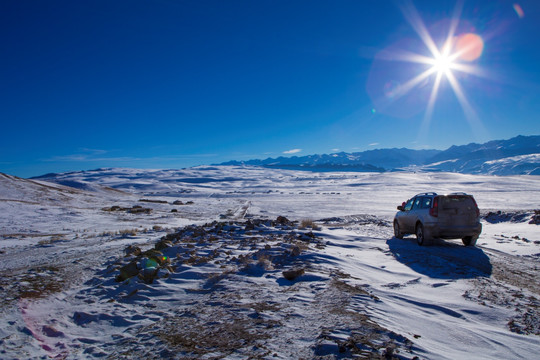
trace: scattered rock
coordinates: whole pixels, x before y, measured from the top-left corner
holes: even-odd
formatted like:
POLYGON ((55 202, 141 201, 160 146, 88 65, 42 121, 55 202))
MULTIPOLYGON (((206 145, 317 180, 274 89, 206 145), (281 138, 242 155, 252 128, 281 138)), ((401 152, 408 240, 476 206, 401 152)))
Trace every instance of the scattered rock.
POLYGON ((138 201, 142 202, 153 203, 163 204, 167 204, 168 202, 164 200, 145 199, 141 199, 138 201))
POLYGON ((291 251, 291 255, 295 257, 299 256, 301 252, 301 250, 298 246, 294 246, 292 250, 291 251))
POLYGON ((115 205, 114 206, 102 208, 102 211, 114 212, 115 211, 127 211, 128 209, 129 208, 125 208, 115 205))
POLYGON ((116 276, 116 280, 117 282, 121 282, 128 279, 133 277, 134 276, 138 275, 139 271, 139 269, 137 266, 137 261, 134 260, 129 263, 121 268, 120 270, 120 274, 116 276))
MULTIPOLYGON (((153 248, 145 251, 134 245, 127 246, 124 251, 126 256, 124 265, 117 265, 112 268, 117 272, 116 281, 121 282, 135 277, 141 281, 150 284, 161 278, 168 278, 171 274, 176 272, 177 265, 197 266, 207 264, 218 264, 222 268, 228 268, 247 269, 259 275, 267 271, 292 266, 291 262, 313 243, 312 239, 317 239, 313 231, 297 233, 298 223, 281 216, 274 221, 266 219, 251 219, 244 221, 232 221, 222 222, 216 221, 202 225, 191 225, 165 235, 155 243, 153 248), (214 243, 221 239, 227 239, 228 244, 235 242, 244 250, 252 250, 232 258, 233 251, 215 247, 214 243), (264 235, 249 233, 249 231, 267 227, 269 234, 264 235)), ((296 267, 291 269, 283 271, 283 278, 293 280, 305 273, 304 269, 296 267)))
POLYGON ((125 256, 131 256, 131 255, 135 256, 139 256, 142 252, 140 248, 136 246, 132 245, 130 245, 123 251, 125 252, 125 256))
POLYGON ((298 268, 296 269, 286 270, 282 272, 284 278, 290 281, 291 281, 304 274, 305 272, 303 268, 298 268))
POLYGON ((298 235, 298 239, 303 241, 307 241, 308 242, 316 238, 312 231, 308 231, 310 232, 300 234, 298 235))
POLYGON ((133 207, 135 208, 128 209, 127 212, 133 214, 137 214, 142 213, 149 214, 153 211, 152 210, 151 208, 133 207))
POLYGON ((158 268, 154 267, 146 267, 140 271, 138 275, 140 279, 144 281, 145 283, 149 284, 153 283, 154 280, 157 276, 158 272, 158 268))
POLYGON ((156 243, 154 247, 156 251, 157 250, 162 250, 168 248, 172 246, 172 242, 165 238, 166 239, 162 239, 156 243))
POLYGON ((540 224, 540 210, 535 210, 535 212, 530 221, 529 220, 529 224, 533 224, 538 225, 540 224))
POLYGON ((291 224, 290 220, 283 216, 278 216, 275 222, 278 224, 283 225, 289 225, 291 224))
POLYGON ((486 221, 493 224, 497 223, 506 222, 518 223, 521 222, 526 222, 529 216, 530 216, 530 212, 524 211, 517 211, 505 212, 498 210, 500 211, 490 211, 486 214, 482 215, 482 218, 486 221))
POLYGON ((249 219, 246 223, 245 229, 244 230, 246 231, 250 231, 255 229, 255 226, 249 219))
POLYGON ((383 354, 386 359, 393 359, 394 355, 395 348, 392 346, 387 346, 383 354))
POLYGON ((47 336, 50 337, 64 337, 65 335, 64 333, 58 330, 53 327, 48 325, 44 325, 42 328, 43 333, 47 336))
POLYGON ((124 212, 131 213, 151 213, 153 209, 147 208, 143 208, 142 206, 138 205, 134 205, 133 207, 129 208, 122 207, 115 205, 114 206, 102 208, 102 211, 113 212, 126 211, 124 212))

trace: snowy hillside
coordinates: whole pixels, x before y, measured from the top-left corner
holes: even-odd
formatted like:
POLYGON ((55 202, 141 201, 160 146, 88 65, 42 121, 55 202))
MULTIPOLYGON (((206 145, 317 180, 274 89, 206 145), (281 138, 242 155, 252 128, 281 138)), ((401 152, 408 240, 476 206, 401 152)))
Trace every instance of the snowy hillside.
POLYGON ((540 154, 531 154, 529 155, 523 155, 503 158, 498 160, 486 161, 482 166, 481 172, 484 173, 502 175, 518 173, 533 175, 540 175, 540 154))
POLYGON ((536 175, 540 173, 540 136, 518 136, 508 140, 497 140, 482 144, 473 143, 461 146, 453 146, 444 151, 438 150, 383 149, 354 153, 339 153, 331 154, 271 158, 263 160, 252 160, 243 162, 235 161, 226 162, 221 165, 248 165, 288 169, 323 171, 382 171, 407 170, 440 171, 477 174, 508 175, 536 175), (497 162, 495 167, 493 161, 497 162))
POLYGON ((540 352, 540 277, 540 236, 534 210, 540 209, 540 177, 393 172, 373 173, 293 171, 244 166, 219 166, 174 170, 107 169, 47 175, 37 181, 0 175, 0 271, 0 359, 40 358, 84 358, 319 359, 368 358, 407 359, 505 358, 532 359, 540 352), (412 236, 401 240, 393 238, 392 219, 397 205, 414 194, 426 191, 447 192, 464 191, 474 195, 481 209, 483 229, 477 248, 465 248, 459 240, 437 240, 431 247, 419 247, 412 236), (77 189, 60 184, 77 185, 77 189))
POLYGON ((464 173, 479 173, 497 175, 516 175, 521 174, 536 175, 540 174, 540 136, 520 136, 507 140, 492 141, 484 144, 472 144, 461 146, 454 146, 430 159, 428 164, 422 168, 427 171, 448 171, 464 173))
MULTIPOLYGON (((61 184, 29 179, 24 179, 6 174, 0 173, 0 198, 5 201, 14 200, 31 203, 32 202, 41 204, 62 203, 68 204, 73 201, 78 202, 83 198, 88 199, 93 195, 69 186, 65 186, 61 184)), ((95 187, 95 190, 105 191, 105 188, 95 187)))

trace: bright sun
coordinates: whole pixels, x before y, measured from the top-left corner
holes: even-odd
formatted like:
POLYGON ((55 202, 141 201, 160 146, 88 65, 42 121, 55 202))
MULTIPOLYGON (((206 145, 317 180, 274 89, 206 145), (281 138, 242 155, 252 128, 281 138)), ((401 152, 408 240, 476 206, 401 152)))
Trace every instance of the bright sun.
POLYGON ((433 70, 437 72, 439 74, 441 73, 446 74, 452 69, 453 63, 453 57, 443 53, 433 57, 433 70))

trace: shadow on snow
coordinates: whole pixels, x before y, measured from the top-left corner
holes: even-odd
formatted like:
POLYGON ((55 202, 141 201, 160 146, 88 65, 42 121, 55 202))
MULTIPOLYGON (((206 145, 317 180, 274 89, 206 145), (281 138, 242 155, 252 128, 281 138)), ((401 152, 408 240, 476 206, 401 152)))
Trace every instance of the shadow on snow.
POLYGON ((419 246, 413 238, 396 239, 395 237, 390 239, 386 242, 392 255, 401 263, 407 266, 416 272, 433 278, 448 279, 465 279, 486 276, 490 276, 492 272, 492 266, 489 258, 481 249, 474 247, 467 247, 453 242, 436 239, 432 246, 419 246))

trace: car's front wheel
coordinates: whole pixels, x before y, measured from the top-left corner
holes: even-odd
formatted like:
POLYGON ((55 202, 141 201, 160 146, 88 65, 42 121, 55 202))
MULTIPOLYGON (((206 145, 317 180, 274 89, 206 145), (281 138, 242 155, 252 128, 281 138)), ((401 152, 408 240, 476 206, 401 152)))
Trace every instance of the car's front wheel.
POLYGON ((416 228, 416 230, 415 232, 418 245, 423 246, 421 245, 425 245, 426 242, 425 237, 424 226, 420 223, 419 223, 416 228))
POLYGON ((462 238, 462 241, 465 246, 475 246, 478 239, 478 236, 467 236, 462 238))
POLYGON ((399 239, 403 239, 403 235, 404 236, 400 229, 399 224, 397 220, 394 220, 394 236, 399 239))

